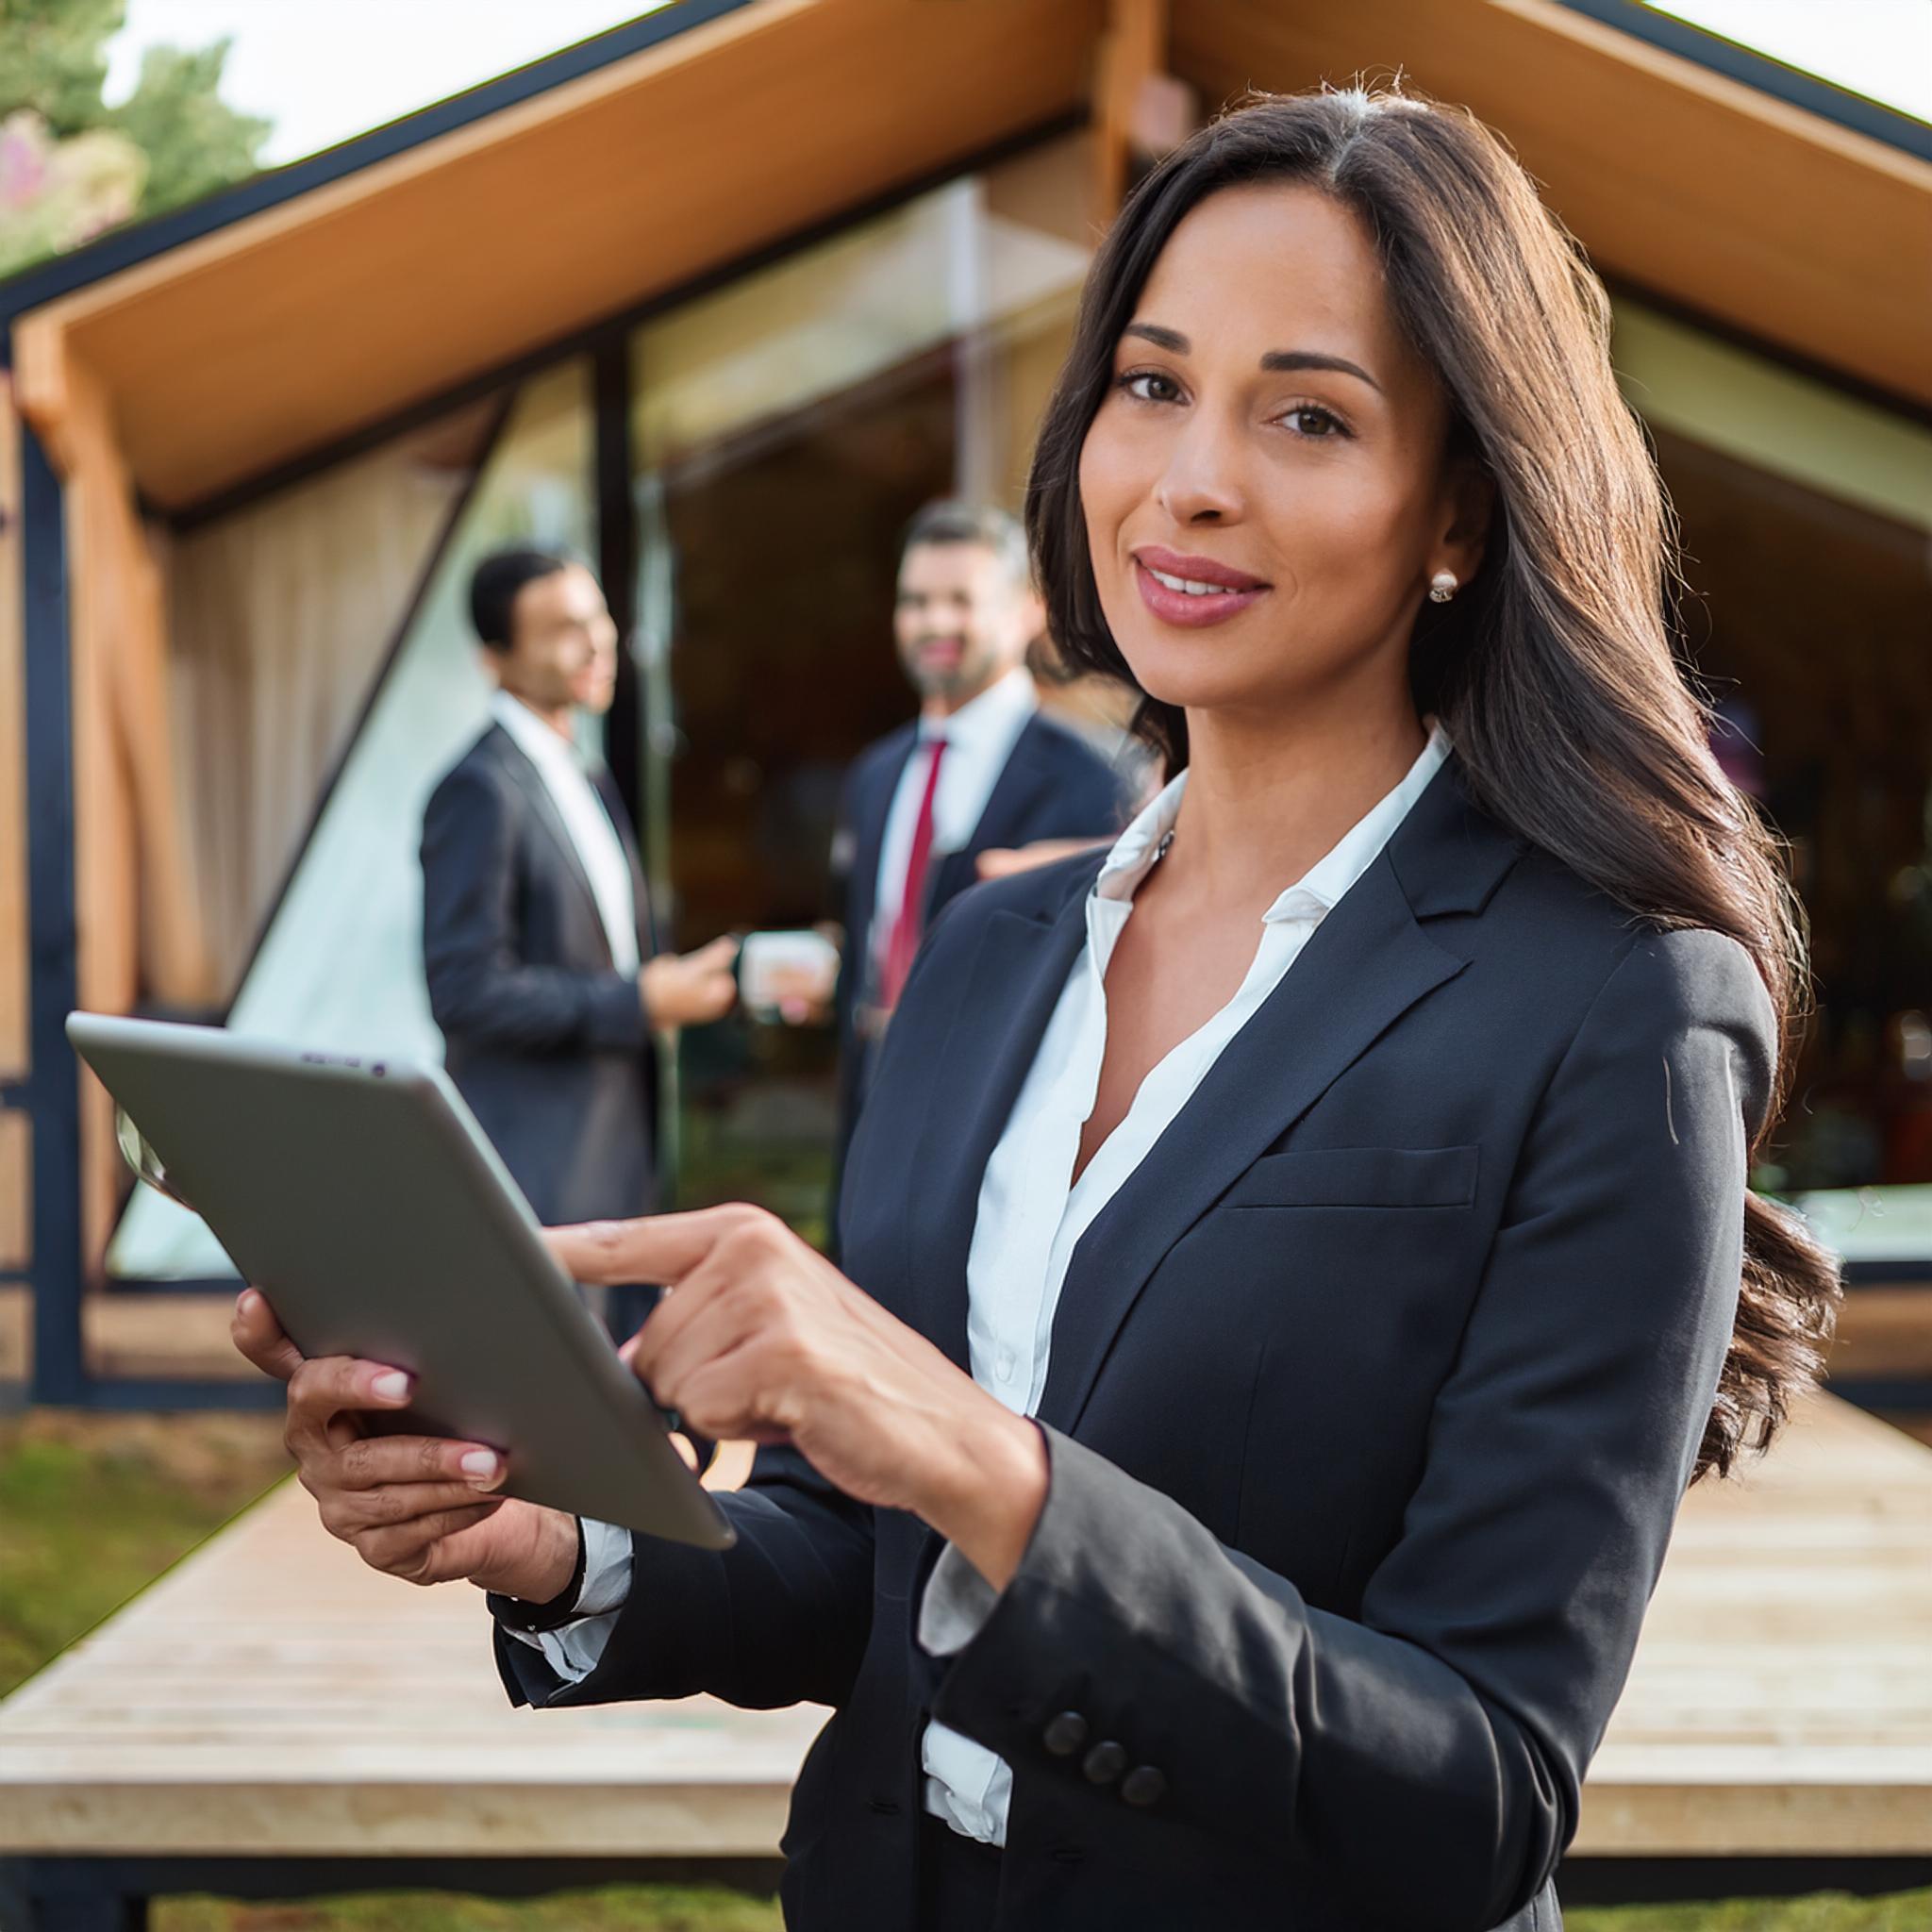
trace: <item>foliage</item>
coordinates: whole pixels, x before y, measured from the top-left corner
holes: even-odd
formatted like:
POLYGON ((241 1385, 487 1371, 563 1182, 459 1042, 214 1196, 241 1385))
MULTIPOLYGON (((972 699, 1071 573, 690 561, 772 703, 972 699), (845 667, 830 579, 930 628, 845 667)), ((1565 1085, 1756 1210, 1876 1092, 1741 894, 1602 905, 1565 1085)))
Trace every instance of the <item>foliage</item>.
POLYGON ((126 220, 148 217, 192 202, 256 173, 272 123, 237 112, 220 99, 219 90, 230 43, 225 38, 195 52, 161 45, 145 50, 137 88, 126 101, 110 108, 101 98, 108 70, 107 45, 123 25, 125 0, 0 0, 0 275, 83 243, 126 220))

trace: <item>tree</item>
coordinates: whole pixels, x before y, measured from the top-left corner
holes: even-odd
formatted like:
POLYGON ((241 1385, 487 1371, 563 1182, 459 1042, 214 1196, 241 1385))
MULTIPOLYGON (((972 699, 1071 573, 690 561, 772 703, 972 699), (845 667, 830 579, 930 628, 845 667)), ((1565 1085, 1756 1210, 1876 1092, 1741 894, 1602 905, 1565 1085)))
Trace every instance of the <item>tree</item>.
POLYGON ((109 227, 185 205, 256 173, 271 122, 237 112, 218 95, 230 42, 225 38, 197 52, 158 45, 145 50, 137 88, 127 101, 110 108, 101 98, 108 70, 107 46, 125 22, 125 0, 0 0, 0 275, 86 242, 109 227))

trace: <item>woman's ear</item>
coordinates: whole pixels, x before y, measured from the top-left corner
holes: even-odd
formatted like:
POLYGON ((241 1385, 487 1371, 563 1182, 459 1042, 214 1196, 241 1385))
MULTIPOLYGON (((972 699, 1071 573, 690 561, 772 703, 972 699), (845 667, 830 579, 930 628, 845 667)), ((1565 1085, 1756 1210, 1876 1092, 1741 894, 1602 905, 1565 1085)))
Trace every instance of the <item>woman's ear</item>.
POLYGON ((1433 568, 1453 571, 1459 584, 1467 585, 1478 571, 1486 547, 1496 494, 1494 478, 1477 458, 1466 455, 1454 459, 1447 480, 1447 521, 1433 568))

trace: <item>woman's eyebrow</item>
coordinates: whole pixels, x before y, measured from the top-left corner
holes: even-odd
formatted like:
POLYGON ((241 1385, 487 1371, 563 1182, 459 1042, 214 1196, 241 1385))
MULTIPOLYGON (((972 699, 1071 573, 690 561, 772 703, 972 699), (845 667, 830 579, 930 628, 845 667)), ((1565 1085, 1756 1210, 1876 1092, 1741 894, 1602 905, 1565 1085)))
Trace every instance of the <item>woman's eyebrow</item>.
POLYGON ((1381 393, 1381 385, 1363 368, 1348 359, 1319 352, 1306 351, 1270 351, 1263 355, 1260 366, 1267 371, 1309 369, 1326 370, 1352 375, 1381 393))
MULTIPOLYGON (((1275 350, 1263 354, 1259 365, 1265 372, 1319 369, 1353 375, 1381 393, 1381 385, 1360 366, 1348 359, 1318 352, 1275 350)), ((1123 336, 1138 336, 1175 354, 1187 355, 1191 347, 1188 338, 1178 332, 1155 324, 1135 322, 1123 328, 1123 336)))
POLYGON ((1191 348, 1190 340, 1178 332, 1152 323, 1129 322, 1122 331, 1123 338, 1133 336, 1144 339, 1158 346, 1181 355, 1189 354, 1191 348))

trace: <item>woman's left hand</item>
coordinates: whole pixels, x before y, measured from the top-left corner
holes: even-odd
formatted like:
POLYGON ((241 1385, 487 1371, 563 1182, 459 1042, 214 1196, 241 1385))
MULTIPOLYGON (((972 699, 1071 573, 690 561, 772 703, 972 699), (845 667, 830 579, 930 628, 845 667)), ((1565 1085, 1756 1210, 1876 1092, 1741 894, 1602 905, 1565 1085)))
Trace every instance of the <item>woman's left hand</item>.
POLYGON ((739 1203, 707 1210, 547 1229, 544 1239, 565 1271, 581 1283, 662 1283, 668 1291, 624 1353, 658 1401, 708 1437, 791 1443, 837 1488, 862 1503, 913 1511, 951 1541, 995 1588, 1003 1588, 1017 1565, 1045 1498, 1047 1467, 1043 1437, 1031 1422, 1005 1407, 921 1334, 889 1313, 771 1213, 739 1203))

